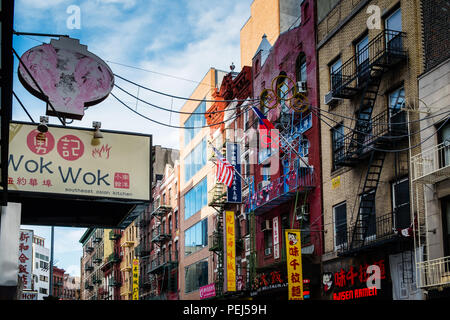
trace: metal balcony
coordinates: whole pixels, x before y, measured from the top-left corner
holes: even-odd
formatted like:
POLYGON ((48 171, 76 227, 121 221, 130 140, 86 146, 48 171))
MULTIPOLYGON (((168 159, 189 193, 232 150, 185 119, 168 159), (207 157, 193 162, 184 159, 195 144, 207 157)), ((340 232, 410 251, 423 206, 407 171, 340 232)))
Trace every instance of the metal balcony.
POLYGON ((92 265, 85 265, 85 271, 93 271, 93 269, 94 269, 92 265))
POLYGON ((127 239, 123 241, 121 245, 123 247, 133 247, 135 243, 135 241, 133 240, 129 240, 127 239))
POLYGON ((146 256, 150 254, 150 249, 148 245, 140 244, 135 248, 135 255, 138 257, 142 257, 146 256))
POLYGON ((214 207, 218 207, 222 208, 226 203, 227 188, 226 187, 223 183, 215 183, 215 185, 208 192, 208 206, 214 207))
POLYGON ((430 184, 434 184, 450 177, 450 141, 445 141, 440 144, 427 149, 423 151, 419 154, 411 157, 412 179, 415 182, 430 184))
POLYGON ((170 251, 166 251, 163 253, 159 253, 151 255, 150 260, 150 268, 148 272, 151 273, 158 273, 164 270, 164 267, 176 267, 178 264, 178 251, 176 250, 172 250, 170 251))
POLYGON ((109 286, 114 287, 120 287, 122 283, 121 283, 120 279, 115 277, 111 277, 108 282, 109 286))
POLYGON ((154 242, 163 242, 170 239, 171 238, 171 234, 168 233, 159 226, 153 230, 152 231, 152 237, 151 241, 154 242))
POLYGON ((210 235, 209 236, 208 242, 209 246, 209 251, 219 251, 223 250, 223 234, 219 232, 215 231, 210 235))
POLYGON ((265 186, 259 189, 247 199, 246 209, 250 211, 254 211, 256 215, 258 215, 268 211, 275 207, 280 205, 289 201, 295 196, 296 192, 305 192, 314 188, 315 187, 314 168, 309 168, 299 167, 290 171, 286 174, 272 181, 265 186))
POLYGON ((121 233, 120 231, 112 230, 109 233, 109 240, 117 240, 121 238, 121 233))
POLYGON ((352 235, 353 235, 355 226, 350 227, 345 230, 337 231, 336 239, 337 238, 340 244, 337 249, 338 255, 343 256, 348 255, 382 245, 400 238, 396 230, 393 220, 393 213, 389 213, 382 216, 377 217, 374 219, 367 219, 362 222, 368 224, 368 229, 369 231, 367 235, 364 239, 354 239, 355 243, 352 244, 352 235))
POLYGON ((408 132, 406 115, 405 111, 386 109, 369 120, 367 122, 366 128, 364 132, 357 132, 357 134, 351 131, 339 140, 337 141, 333 151, 333 156, 334 164, 338 166, 355 166, 362 160, 368 157, 373 148, 388 148, 396 142, 406 139, 408 132))
POLYGON ((170 205, 162 205, 162 204, 160 205, 152 211, 151 216, 154 217, 161 217, 170 212, 171 212, 172 208, 170 205))
POLYGON ((107 259, 107 263, 120 263, 121 259, 121 258, 118 253, 113 253, 109 255, 107 259))
POLYGON ((380 32, 377 36, 370 41, 366 47, 361 49, 359 53, 343 63, 341 67, 336 70, 331 74, 332 92, 333 97, 346 99, 350 99, 364 87, 365 82, 369 80, 373 72, 384 72, 398 63, 407 59, 407 53, 404 47, 404 39, 407 35, 402 32, 390 30, 385 30, 380 32))
POLYGON ((422 262, 417 262, 416 266, 418 274, 418 288, 426 288, 430 289, 434 287, 442 286, 446 285, 450 285, 450 258, 448 256, 422 262))

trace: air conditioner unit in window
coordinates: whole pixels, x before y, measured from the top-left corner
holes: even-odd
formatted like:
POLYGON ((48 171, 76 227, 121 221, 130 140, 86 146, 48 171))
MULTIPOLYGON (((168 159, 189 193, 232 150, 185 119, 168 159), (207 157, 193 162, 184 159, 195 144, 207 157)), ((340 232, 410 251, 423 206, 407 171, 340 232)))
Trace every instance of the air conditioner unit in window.
POLYGON ((303 205, 301 205, 297 210, 296 216, 296 220, 300 220, 307 221, 309 217, 309 205, 307 204, 303 205))
POLYGON ((272 230, 271 220, 264 220, 261 225, 261 231, 265 231, 272 230))
POLYGON ((297 84, 297 91, 300 93, 306 93, 307 91, 307 82, 305 81, 298 81, 297 84))
POLYGON ((343 99, 335 97, 333 95, 333 91, 329 91, 324 97, 324 103, 328 105, 338 101, 343 99))

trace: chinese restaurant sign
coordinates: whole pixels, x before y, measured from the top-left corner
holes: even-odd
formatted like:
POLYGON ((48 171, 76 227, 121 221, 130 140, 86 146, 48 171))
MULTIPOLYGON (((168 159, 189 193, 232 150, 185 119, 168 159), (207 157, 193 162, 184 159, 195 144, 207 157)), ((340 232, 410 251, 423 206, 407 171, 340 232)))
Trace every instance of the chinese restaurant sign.
POLYGON ((288 282, 288 294, 289 300, 303 300, 303 283, 302 264, 301 247, 300 230, 294 229, 285 229, 286 249, 286 255, 288 282))
POLYGON ((61 36, 58 40, 52 39, 50 44, 44 44, 30 49, 22 55, 18 71, 19 79, 28 91, 39 98, 45 101, 49 100, 52 108, 47 107, 47 115, 57 116, 62 115, 67 118, 81 120, 84 114, 84 108, 100 102, 106 98, 114 86, 114 76, 108 65, 98 57, 87 50, 87 46, 79 44, 79 40, 61 36))
POLYGON ((32 253, 33 234, 33 230, 22 230, 21 228, 19 239, 19 262, 18 266, 19 268, 18 275, 22 282, 24 290, 28 290, 32 289, 32 283, 31 279, 32 275, 32 264, 33 258, 32 253))
POLYGON ((322 281, 324 293, 329 293, 333 290, 333 300, 348 300, 375 296, 379 295, 380 288, 373 286, 372 281, 377 279, 381 281, 386 279, 385 259, 381 259, 373 262, 371 265, 365 262, 357 266, 352 265, 345 269, 341 267, 337 272, 325 272, 322 276, 322 281), (370 268, 375 266, 379 273, 371 273, 370 268))
POLYGON ((226 274, 227 278, 226 283, 227 287, 227 291, 236 291, 236 274, 235 251, 235 224, 234 211, 225 211, 225 217, 226 239, 226 274))
POLYGON ((132 275, 133 279, 132 286, 132 300, 139 300, 139 260, 137 259, 133 259, 132 275))
POLYGON ((11 191, 51 194, 63 196, 79 196, 149 201, 150 197, 150 168, 151 136, 102 131, 104 137, 100 139, 101 143, 97 145, 92 145, 93 130, 77 129, 51 126, 45 134, 38 132, 35 125, 24 123, 10 123, 9 159, 8 163, 9 169, 8 186, 11 191))
MULTIPOLYGON (((252 291, 250 295, 255 296, 260 293, 267 292, 271 290, 277 290, 281 288, 286 288, 288 285, 288 280, 286 274, 286 270, 271 270, 263 273, 259 273, 254 277, 251 288, 252 291)), ((303 298, 306 299, 310 298, 310 292, 309 288, 310 280, 308 279, 303 279, 303 298)))

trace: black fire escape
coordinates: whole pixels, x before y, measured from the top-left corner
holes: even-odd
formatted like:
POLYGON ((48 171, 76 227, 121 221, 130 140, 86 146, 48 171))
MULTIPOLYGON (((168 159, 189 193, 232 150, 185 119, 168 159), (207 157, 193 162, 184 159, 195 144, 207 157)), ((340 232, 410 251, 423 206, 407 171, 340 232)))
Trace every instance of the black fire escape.
POLYGON ((389 108, 373 117, 373 113, 383 75, 390 71, 397 65, 407 60, 407 55, 404 46, 405 33, 397 31, 383 30, 354 56, 345 63, 331 75, 332 85, 332 97, 343 99, 359 99, 359 106, 355 113, 355 123, 352 131, 340 138, 338 150, 334 154, 334 166, 345 166, 354 167, 361 163, 364 159, 368 159, 367 169, 360 193, 360 200, 355 223, 347 232, 347 242, 338 253, 342 255, 353 253, 363 248, 366 244, 367 235, 375 229, 378 223, 375 212, 375 199, 386 154, 386 148, 394 148, 396 142, 402 139, 407 133, 406 119, 405 112, 401 110, 394 111, 389 108))

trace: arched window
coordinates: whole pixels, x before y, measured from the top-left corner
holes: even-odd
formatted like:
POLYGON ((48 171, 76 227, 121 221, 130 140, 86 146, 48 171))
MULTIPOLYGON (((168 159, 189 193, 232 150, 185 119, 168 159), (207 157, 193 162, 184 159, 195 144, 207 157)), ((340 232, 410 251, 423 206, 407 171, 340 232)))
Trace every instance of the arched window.
POLYGON ((302 51, 297 58, 296 63, 296 80, 299 81, 307 81, 307 73, 306 60, 306 56, 302 51))

